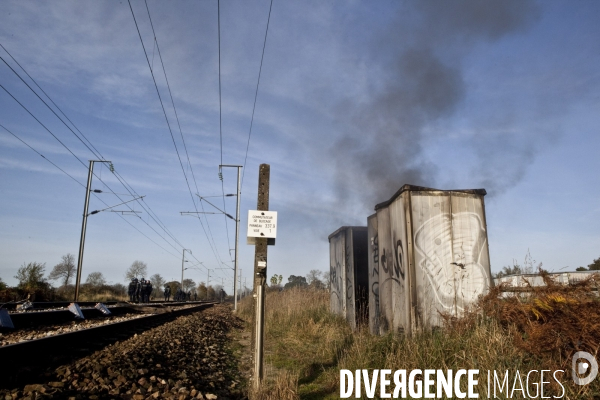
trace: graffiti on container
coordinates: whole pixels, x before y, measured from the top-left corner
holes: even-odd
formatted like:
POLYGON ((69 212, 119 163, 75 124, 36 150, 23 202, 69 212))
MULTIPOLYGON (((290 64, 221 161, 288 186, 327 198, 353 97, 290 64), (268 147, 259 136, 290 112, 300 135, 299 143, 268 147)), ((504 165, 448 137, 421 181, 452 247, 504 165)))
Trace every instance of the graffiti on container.
POLYGON ((435 298, 439 304, 448 309, 457 308, 462 310, 461 305, 456 303, 458 298, 465 302, 472 302, 487 289, 489 284, 487 274, 481 263, 487 238, 484 226, 478 214, 470 212, 451 213, 438 214, 425 221, 415 231, 415 247, 418 254, 417 264, 425 275, 433 290, 435 298))
POLYGON ((348 300, 352 300, 353 296, 353 283, 351 277, 354 277, 353 269, 351 253, 351 249, 349 245, 346 245, 346 251, 345 256, 346 264, 345 262, 346 270, 346 296, 348 300))
POLYGON ((374 320, 377 326, 380 318, 380 311, 379 288, 379 251, 378 234, 374 234, 376 235, 371 239, 371 243, 373 258, 373 267, 370 275, 374 278, 377 274, 377 278, 372 280, 371 291, 373 295, 375 312, 374 320))
POLYGON ((335 262, 335 266, 332 265, 330 268, 330 282, 332 290, 331 291, 332 295, 335 294, 338 298, 338 302, 339 300, 339 293, 341 288, 341 284, 340 283, 341 277, 338 277, 338 272, 340 269, 340 265, 338 260, 336 258, 335 262))
POLYGON ((390 276, 385 280, 391 279, 401 285, 405 278, 405 272, 402 259, 402 240, 397 240, 395 244, 395 250, 393 253, 389 250, 383 249, 382 254, 380 258, 382 268, 385 274, 390 276))

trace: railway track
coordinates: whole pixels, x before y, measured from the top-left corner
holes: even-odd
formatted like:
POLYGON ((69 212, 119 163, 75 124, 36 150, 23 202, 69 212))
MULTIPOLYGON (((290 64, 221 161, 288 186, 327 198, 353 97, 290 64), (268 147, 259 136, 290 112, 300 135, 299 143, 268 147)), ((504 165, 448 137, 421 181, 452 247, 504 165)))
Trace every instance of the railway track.
MULTIPOLYGON (((29 308, 24 312, 40 311, 56 309, 66 308, 73 302, 67 301, 61 301, 57 302, 28 302, 31 308, 29 308)), ((170 301, 166 302, 161 300, 152 300, 148 303, 133 303, 121 301, 111 301, 103 302, 104 305, 109 306, 113 306, 121 304, 154 306, 159 305, 173 305, 191 303, 201 303, 205 301, 187 301, 183 302, 175 301, 170 301)), ((0 308, 10 311, 16 311, 23 305, 24 301, 17 302, 8 302, 0 304, 0 308)), ((95 301, 83 301, 85 302, 78 301, 79 306, 83 308, 90 308, 95 306, 99 302, 95 301)))
MULTIPOLYGON (((16 311, 8 312, 15 329, 30 328, 73 321, 76 317, 67 307, 72 303, 64 302, 59 302, 55 303, 32 303, 34 307, 26 311, 16 311)), ((198 302, 163 302, 141 303, 109 302, 103 303, 111 313, 111 315, 117 316, 132 313, 160 313, 178 307, 182 307, 194 304, 204 304, 208 302, 200 301, 198 302)), ((95 308, 97 302, 81 302, 76 304, 78 304, 85 318, 84 319, 106 317, 99 309, 95 308)), ((6 306, 1 308, 9 309, 6 306)))
MULTIPOLYGON (((132 315, 132 317, 116 322, 103 324, 91 328, 76 330, 67 333, 47 334, 42 338, 22 341, 0 347, 0 388, 14 387, 35 381, 45 372, 57 366, 87 355, 110 344, 130 338, 135 335, 173 320, 181 316, 197 312, 212 307, 215 303, 168 303, 168 305, 157 303, 147 305, 115 304, 109 308, 114 318, 119 315, 132 315)), ((8 333, 4 330, 3 337, 16 334, 21 330, 26 331, 58 323, 57 321, 74 321, 74 314, 67 310, 56 310, 52 311, 17 313, 10 314, 16 329, 14 333, 8 333)), ((100 311, 94 308, 83 308, 82 310, 86 318, 106 319, 100 311)))

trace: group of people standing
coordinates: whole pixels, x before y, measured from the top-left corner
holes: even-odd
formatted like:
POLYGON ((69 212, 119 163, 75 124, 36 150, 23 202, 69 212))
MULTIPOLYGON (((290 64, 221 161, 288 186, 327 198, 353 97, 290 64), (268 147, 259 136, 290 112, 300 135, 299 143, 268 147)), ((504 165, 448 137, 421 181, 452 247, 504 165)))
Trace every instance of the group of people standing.
MULTIPOLYGON (((130 283, 128 289, 129 301, 133 303, 149 303, 153 288, 152 284, 149 280, 133 278, 130 283)), ((173 301, 186 301, 197 300, 197 294, 195 290, 192 292, 191 290, 186 293, 178 287, 173 297, 173 301)), ((164 301, 166 302, 171 300, 171 289, 169 285, 165 283, 164 292, 164 301)))
POLYGON ((151 294, 153 289, 152 284, 149 280, 133 278, 129 285, 128 289, 128 293, 130 302, 141 303, 149 303, 151 294))
MULTIPOLYGON (((180 288, 178 288, 174 296, 174 301, 192 301, 192 297, 195 302, 197 299, 197 294, 195 290, 192 294, 191 290, 186 293, 180 288)), ((168 298, 169 297, 171 292, 169 287, 167 285, 165 288, 165 301, 169 301, 168 298), (167 293, 167 289, 168 291, 168 296, 167 293)))

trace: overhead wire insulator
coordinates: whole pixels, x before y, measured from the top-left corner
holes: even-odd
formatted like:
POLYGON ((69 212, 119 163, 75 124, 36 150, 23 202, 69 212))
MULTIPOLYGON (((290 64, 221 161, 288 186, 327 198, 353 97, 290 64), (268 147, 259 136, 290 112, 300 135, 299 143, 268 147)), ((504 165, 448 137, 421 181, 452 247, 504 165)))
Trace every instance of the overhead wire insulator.
POLYGON ((109 163, 109 168, 112 174, 113 172, 114 174, 115 168, 114 170, 114 166, 112 162, 109 163))

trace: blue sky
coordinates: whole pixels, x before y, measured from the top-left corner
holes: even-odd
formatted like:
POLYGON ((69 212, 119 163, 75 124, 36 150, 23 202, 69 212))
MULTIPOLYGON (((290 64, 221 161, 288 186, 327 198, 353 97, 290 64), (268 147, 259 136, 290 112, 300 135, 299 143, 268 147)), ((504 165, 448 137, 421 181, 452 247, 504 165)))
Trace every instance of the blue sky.
MULTIPOLYGON (((277 245, 269 248, 269 274, 304 275, 311 269, 329 270, 327 235, 342 225, 364 225, 375 204, 386 200, 404 183, 440 188, 485 188, 492 271, 516 261, 522 263, 527 250, 549 270, 572 270, 600 256, 600 135, 600 50, 599 3, 558 1, 446 2, 274 1, 246 162, 246 150, 270 1, 221 1, 221 148, 219 99, 217 1, 147 2, 180 124, 176 120, 144 1, 131 2, 167 115, 165 119, 128 2, 6 1, 0 2, 0 42, 27 71, 94 146, 153 211, 153 217, 138 204, 131 203, 139 216, 103 212, 89 217, 82 277, 99 270, 110 281, 123 283, 125 270, 136 260, 147 262, 149 274, 158 273, 169 279, 180 279, 182 248, 193 250, 186 277, 205 282, 210 267, 211 281, 231 287, 231 264, 235 225, 221 215, 206 215, 200 220, 179 213, 201 207, 190 191, 208 197, 236 191, 236 169, 223 169, 223 187, 218 177, 218 164, 245 164, 241 206, 240 263, 243 277, 250 277, 254 248, 245 244, 247 210, 256 208, 256 191, 259 163, 271 164, 271 209, 280 212, 277 245)), ((0 278, 11 285, 19 265, 34 261, 46 263, 46 273, 67 253, 77 254, 85 189, 0 127, 0 278)), ((0 64, 0 123, 85 186, 88 160, 96 158, 4 63, 0 64), (44 128, 6 92, 8 91, 48 128, 44 128)), ((128 193, 108 168, 96 165, 93 188, 106 192, 91 198, 91 211, 132 198, 107 192, 128 193)), ((234 197, 210 199, 232 215, 236 210, 234 197)), ((36 89, 12 58, 0 47, 0 56, 36 89)))

